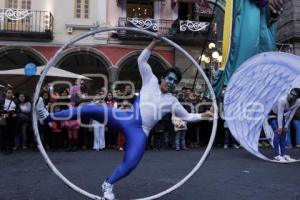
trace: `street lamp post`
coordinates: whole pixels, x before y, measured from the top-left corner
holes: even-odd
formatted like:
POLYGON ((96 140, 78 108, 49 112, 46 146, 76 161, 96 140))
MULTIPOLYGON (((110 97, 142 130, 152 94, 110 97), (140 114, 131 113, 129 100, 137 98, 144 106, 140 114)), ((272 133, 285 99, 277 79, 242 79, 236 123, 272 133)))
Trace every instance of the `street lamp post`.
POLYGON ((214 81, 214 79, 219 70, 219 67, 222 60, 222 55, 220 55, 219 51, 217 48, 215 43, 211 42, 208 46, 208 49, 205 55, 204 53, 201 58, 201 63, 203 63, 205 68, 208 69, 208 75, 211 82, 212 84, 214 81))

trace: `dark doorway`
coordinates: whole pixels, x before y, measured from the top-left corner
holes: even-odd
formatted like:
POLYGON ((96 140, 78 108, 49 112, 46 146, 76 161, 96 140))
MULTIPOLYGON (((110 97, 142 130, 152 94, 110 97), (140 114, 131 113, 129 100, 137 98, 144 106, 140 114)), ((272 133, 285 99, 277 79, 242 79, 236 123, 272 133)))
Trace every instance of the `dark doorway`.
MULTIPOLYGON (((97 54, 89 51, 77 51, 79 52, 74 52, 67 55, 57 64, 57 67, 80 75, 85 74, 100 75, 104 75, 107 79, 108 81, 108 73, 107 69, 109 65, 105 60, 104 58, 97 54)), ((105 85, 104 82, 103 78, 95 77, 89 77, 93 80, 87 82, 89 88, 88 93, 89 91, 89 95, 94 95, 101 90, 101 88, 105 85)))
MULTIPOLYGON (((121 64, 120 69, 119 76, 119 80, 124 81, 131 81, 135 86, 137 92, 141 89, 142 83, 141 77, 139 71, 137 61, 138 55, 136 55, 129 58, 121 64)), ((161 63, 164 63, 158 58, 154 56, 151 56, 148 63, 149 63, 155 76, 156 76, 159 80, 162 75, 167 66, 161 63)))
POLYGON ((40 56, 35 54, 32 52, 28 50, 26 50, 19 48, 21 49, 8 49, 1 52, 0 53, 0 70, 7 70, 11 69, 24 68, 26 64, 30 63, 34 63, 37 66, 41 66, 45 64, 45 62, 44 60, 40 58, 40 56))

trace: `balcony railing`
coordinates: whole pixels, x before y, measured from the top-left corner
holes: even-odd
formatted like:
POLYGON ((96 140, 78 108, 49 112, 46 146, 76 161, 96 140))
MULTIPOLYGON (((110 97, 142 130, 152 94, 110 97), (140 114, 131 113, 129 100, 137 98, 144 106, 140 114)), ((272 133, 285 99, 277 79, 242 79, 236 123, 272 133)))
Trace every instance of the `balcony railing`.
POLYGON ((53 40, 53 23, 54 19, 51 13, 46 11, 39 11, 19 9, 13 9, 5 8, 0 10, 0 38, 4 40, 4 39, 11 40, 9 39, 16 40, 53 40))
MULTIPOLYGON (((154 32, 158 32, 162 35, 177 41, 185 41, 193 39, 197 40, 203 36, 208 33, 209 22, 202 22, 186 20, 169 20, 157 19, 127 18, 119 18, 119 26, 124 27, 134 27, 154 32)), ((118 36, 121 39, 134 39, 134 40, 138 39, 142 40, 150 37, 140 34, 121 30, 123 31, 119 31, 118 36)))

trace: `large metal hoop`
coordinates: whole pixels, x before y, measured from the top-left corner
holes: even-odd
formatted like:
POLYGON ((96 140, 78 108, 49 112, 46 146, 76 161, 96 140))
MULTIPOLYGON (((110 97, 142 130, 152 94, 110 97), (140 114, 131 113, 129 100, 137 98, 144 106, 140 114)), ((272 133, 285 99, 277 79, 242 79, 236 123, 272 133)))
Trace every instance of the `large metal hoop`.
MULTIPOLYGON (((194 175, 204 162, 208 155, 212 147, 216 133, 217 127, 218 110, 217 106, 216 99, 213 89, 206 75, 197 62, 193 57, 177 44, 166 38, 164 36, 160 39, 176 49, 184 55, 196 66, 198 70, 202 75, 204 79, 207 84, 212 97, 214 112, 213 126, 212 131, 208 145, 206 148, 204 153, 198 162, 192 170, 182 179, 177 183, 171 187, 157 194, 147 197, 139 198, 139 200, 147 200, 156 199, 165 195, 175 190, 181 186, 190 178, 194 175)), ((76 37, 61 47, 49 61, 46 66, 36 86, 34 95, 34 99, 33 110, 36 110, 35 106, 37 102, 41 88, 43 82, 51 66, 56 63, 59 57, 62 52, 70 47, 76 42, 82 39, 97 33, 112 31, 120 30, 131 31, 151 36, 152 37, 157 37, 157 34, 155 33, 130 27, 112 27, 110 28, 101 28, 88 32, 76 37)), ((53 172, 56 175, 69 187, 75 191, 89 198, 97 200, 103 200, 104 198, 90 193, 82 189, 74 184, 61 174, 59 170, 55 166, 49 158, 42 144, 39 134, 37 123, 37 117, 36 112, 33 112, 33 125, 35 137, 40 151, 48 166, 53 172)))

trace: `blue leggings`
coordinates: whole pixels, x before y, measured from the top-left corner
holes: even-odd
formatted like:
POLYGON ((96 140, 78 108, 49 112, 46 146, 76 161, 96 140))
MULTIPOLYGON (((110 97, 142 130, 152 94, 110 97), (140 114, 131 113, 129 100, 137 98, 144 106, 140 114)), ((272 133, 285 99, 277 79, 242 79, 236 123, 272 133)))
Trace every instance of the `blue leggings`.
POLYGON ((282 156, 285 155, 286 151, 286 133, 284 133, 278 134, 278 125, 277 118, 276 118, 269 119, 269 123, 272 128, 274 133, 274 137, 273 142, 275 156, 282 155, 282 156))
POLYGON ((295 128, 296 132, 296 145, 300 145, 300 120, 293 120, 293 124, 295 128))
POLYGON ((107 119, 107 126, 113 128, 117 131, 124 133, 126 143, 124 156, 121 164, 119 164, 113 172, 111 176, 106 179, 107 183, 113 184, 117 181, 128 175, 131 171, 135 169, 144 154, 147 138, 142 128, 141 115, 137 104, 135 104, 133 111, 122 111, 118 109, 114 109, 106 106, 90 105, 79 106, 79 107, 66 110, 60 112, 52 113, 49 116, 45 121, 49 122, 56 119, 57 120, 61 119, 66 120, 66 118, 77 119, 80 117, 82 119, 92 119, 96 120, 101 123, 105 122, 107 119))

